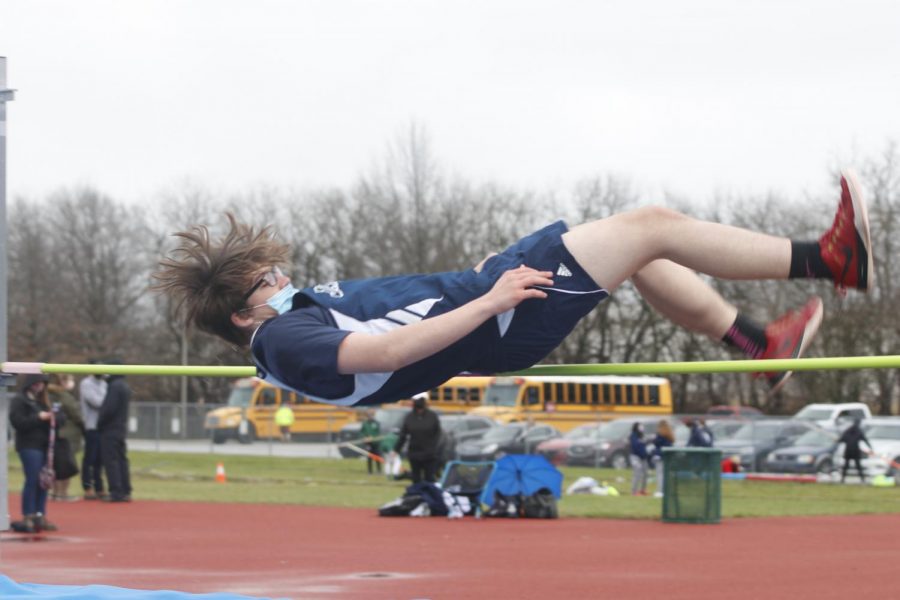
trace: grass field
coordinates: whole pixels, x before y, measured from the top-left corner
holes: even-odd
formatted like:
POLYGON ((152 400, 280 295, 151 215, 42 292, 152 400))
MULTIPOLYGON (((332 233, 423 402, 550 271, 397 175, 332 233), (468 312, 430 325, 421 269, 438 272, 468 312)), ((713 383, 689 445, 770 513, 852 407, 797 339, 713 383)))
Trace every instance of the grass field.
MULTIPOLYGON (((401 495, 409 481, 390 481, 379 475, 368 476, 362 460, 314 459, 238 456, 220 457, 209 455, 143 452, 131 452, 130 456, 135 499, 248 503, 276 503, 368 508, 372 510, 401 495), (215 481, 216 465, 221 459, 224 463, 228 481, 224 484, 215 481)), ((900 488, 878 488, 854 485, 811 484, 723 481, 722 517, 742 517, 900 513, 900 488)), ((560 504, 561 516, 652 519, 660 517, 660 500, 649 497, 632 497, 628 494, 631 472, 602 469, 564 467, 565 487, 580 476, 588 476, 615 486, 623 495, 616 497, 602 497, 587 495, 566 496, 560 504)), ((9 458, 9 488, 14 491, 21 489, 22 475, 17 455, 11 451, 9 458)), ((73 480, 72 492, 79 492, 77 481, 73 480)))

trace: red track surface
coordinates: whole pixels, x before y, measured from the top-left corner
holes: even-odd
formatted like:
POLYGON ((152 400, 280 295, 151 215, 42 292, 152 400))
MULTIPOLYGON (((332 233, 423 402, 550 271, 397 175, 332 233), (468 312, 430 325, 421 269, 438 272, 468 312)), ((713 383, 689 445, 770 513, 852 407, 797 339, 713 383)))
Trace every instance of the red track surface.
MULTIPOLYGON (((763 598, 895 598, 900 594, 893 574, 900 561, 900 515, 884 516, 730 519, 719 525, 676 525, 657 522, 572 519, 550 521, 423 518, 377 518, 375 510, 138 501, 131 504, 109 505, 91 502, 51 505, 51 512, 61 531, 36 538, 8 533, 0 535, 0 572, 19 582, 86 585, 96 583, 135 588, 202 592, 227 591, 259 596, 320 599, 331 598, 463 599, 470 598, 664 598, 668 600, 706 598, 752 599, 763 598)), ((18 497, 10 496, 10 507, 18 507, 18 497)))

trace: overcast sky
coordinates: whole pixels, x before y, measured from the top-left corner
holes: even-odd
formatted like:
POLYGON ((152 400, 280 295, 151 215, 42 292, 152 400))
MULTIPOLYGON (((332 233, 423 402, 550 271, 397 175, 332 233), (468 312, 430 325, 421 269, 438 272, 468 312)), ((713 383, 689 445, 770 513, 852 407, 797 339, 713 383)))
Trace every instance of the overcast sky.
POLYGON ((602 172, 628 176, 649 196, 666 191, 708 199, 717 192, 821 192, 827 185, 827 168, 879 154, 891 139, 900 141, 900 1, 770 0, 465 1, 461 0, 324 1, 225 0, 1 0, 0 5, 0 55, 8 58, 8 86, 19 91, 8 107, 8 183, 10 194, 44 194, 59 187, 88 183, 125 199, 143 200, 185 178, 219 189, 238 189, 260 183, 297 187, 348 184, 385 154, 386 145, 413 121, 426 126, 439 164, 472 181, 492 180, 518 188, 555 189, 602 172))

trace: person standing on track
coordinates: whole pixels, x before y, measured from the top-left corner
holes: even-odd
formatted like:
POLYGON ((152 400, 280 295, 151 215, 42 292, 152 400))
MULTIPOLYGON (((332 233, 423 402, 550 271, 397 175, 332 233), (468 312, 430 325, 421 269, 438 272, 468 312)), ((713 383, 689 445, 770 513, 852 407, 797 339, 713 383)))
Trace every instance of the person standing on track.
MULTIPOLYGON (((85 425, 84 442, 84 453, 82 459, 81 474, 85 500, 98 500, 106 496, 104 489, 102 470, 102 459, 100 443, 100 434, 97 428, 97 423, 99 412, 106 394, 107 382, 101 375, 91 375, 83 379, 79 384, 79 394, 83 419, 85 425)), ((97 360, 91 360, 91 364, 96 364, 97 360)))
MULTIPOLYGON (((111 375, 108 379, 107 392, 98 416, 98 429, 100 433, 103 464, 109 487, 109 495, 102 500, 110 502, 130 502, 132 491, 130 476, 130 467, 127 455, 126 436, 131 390, 122 375, 111 375)), ((118 361, 109 361, 109 364, 122 364, 118 361)))
POLYGON ((52 483, 46 481, 46 486, 41 480, 41 471, 48 463, 51 427, 56 425, 47 396, 48 375, 30 374, 25 377, 21 390, 11 399, 9 411, 9 420, 16 433, 15 440, 15 449, 21 460, 24 478, 21 500, 23 520, 11 524, 15 531, 26 533, 57 530, 57 526, 47 520, 47 500, 49 489, 52 483))

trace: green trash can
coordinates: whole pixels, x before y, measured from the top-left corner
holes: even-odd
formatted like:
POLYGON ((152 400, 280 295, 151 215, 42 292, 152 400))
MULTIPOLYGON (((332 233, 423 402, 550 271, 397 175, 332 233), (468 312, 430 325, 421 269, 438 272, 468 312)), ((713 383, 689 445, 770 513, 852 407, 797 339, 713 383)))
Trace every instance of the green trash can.
POLYGON ((721 469, 722 451, 710 448, 664 448, 663 453, 663 464, 664 494, 662 506, 662 522, 708 524, 721 522, 721 469))

